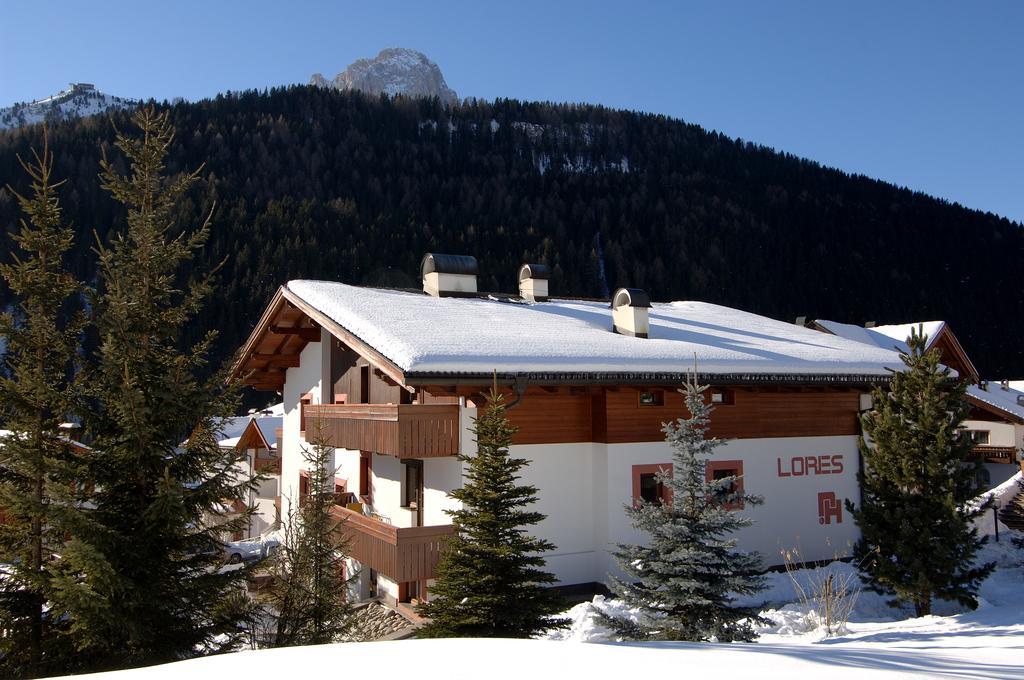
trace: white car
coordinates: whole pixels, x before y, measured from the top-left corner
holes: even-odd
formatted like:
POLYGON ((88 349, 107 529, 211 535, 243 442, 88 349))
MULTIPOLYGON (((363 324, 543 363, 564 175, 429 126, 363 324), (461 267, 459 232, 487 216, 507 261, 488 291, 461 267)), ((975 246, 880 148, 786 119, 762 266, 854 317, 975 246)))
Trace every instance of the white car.
POLYGON ((233 564, 264 558, 270 555, 282 544, 283 538, 280 531, 274 531, 255 537, 236 541, 226 542, 225 548, 226 563, 233 564))
POLYGON ((238 540, 225 543, 224 551, 227 563, 232 564, 236 564, 246 561, 258 559, 263 556, 263 545, 260 537, 238 540))

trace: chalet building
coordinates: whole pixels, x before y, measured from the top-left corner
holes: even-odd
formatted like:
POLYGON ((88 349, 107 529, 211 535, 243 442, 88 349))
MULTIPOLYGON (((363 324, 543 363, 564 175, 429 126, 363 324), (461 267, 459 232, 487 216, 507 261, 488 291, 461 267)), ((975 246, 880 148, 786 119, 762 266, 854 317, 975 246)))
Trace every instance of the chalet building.
POLYGON ((1003 482, 1024 467, 1024 459, 1021 455, 1024 450, 1024 392, 1013 388, 1008 381, 993 382, 982 379, 949 325, 943 321, 934 321, 878 326, 870 324, 865 327, 825 320, 811 321, 809 326, 824 332, 895 351, 908 351, 906 340, 913 329, 918 328, 927 336, 926 350, 937 349, 944 364, 956 371, 959 377, 968 382, 966 397, 971 406, 970 418, 963 424, 975 443, 974 454, 984 462, 983 476, 978 485, 985 488, 1003 482))
POLYGON ((515 295, 478 292, 475 258, 428 254, 421 265, 423 291, 366 288, 326 281, 294 280, 278 289, 240 353, 232 374, 256 389, 283 395, 283 424, 280 439, 282 517, 300 498, 305 482, 302 449, 316 434, 335 449, 336 489, 348 495, 335 509, 360 572, 359 594, 406 602, 426 597, 443 541, 452 531, 446 511, 455 507, 447 494, 462 484, 463 465, 455 455, 475 453, 471 424, 493 379, 507 396, 509 418, 517 428, 511 454, 530 460, 523 479, 539 488, 537 509, 548 516, 534 531, 558 546, 546 561, 563 586, 600 583, 616 568, 608 550, 616 542, 643 540, 629 525, 623 507, 638 498, 658 498, 657 470, 671 467, 671 451, 663 441, 662 423, 686 415, 678 387, 694 368, 715 406, 710 434, 728 440, 708 466, 708 475, 739 474, 746 490, 765 496, 763 506, 743 508, 756 522, 738 536, 742 548, 760 550, 768 563, 779 563, 779 550, 799 545, 807 559, 825 559, 845 550, 859 535, 842 501, 857 501, 859 412, 870 407, 870 386, 886 381, 900 362, 893 351, 734 309, 700 302, 652 303, 644 290, 618 289, 610 302, 555 297, 544 265, 524 265, 519 271, 520 290, 515 295))
POLYGON ((247 530, 233 536, 232 540, 255 537, 277 528, 280 521, 280 486, 281 460, 278 443, 282 429, 284 411, 282 403, 265 409, 251 412, 247 415, 228 419, 223 424, 219 444, 222 449, 236 452, 239 456, 236 473, 239 479, 249 479, 261 474, 265 478, 250 492, 246 504, 239 504, 238 511, 244 512, 244 505, 254 508, 247 530))

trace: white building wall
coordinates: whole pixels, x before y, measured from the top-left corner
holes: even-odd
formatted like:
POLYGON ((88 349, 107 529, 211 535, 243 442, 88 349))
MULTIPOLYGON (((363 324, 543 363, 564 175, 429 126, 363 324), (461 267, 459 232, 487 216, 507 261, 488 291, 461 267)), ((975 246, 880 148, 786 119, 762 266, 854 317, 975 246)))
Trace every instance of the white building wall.
POLYGON ((592 486, 596 457, 594 449, 604 449, 604 444, 574 443, 513 446, 510 451, 512 456, 525 458, 531 462, 521 470, 521 482, 538 487, 538 502, 529 509, 546 514, 546 518, 539 524, 528 529, 532 534, 552 541, 557 549, 545 554, 547 569, 557 576, 561 584, 585 583, 598 580, 596 566, 603 560, 604 543, 596 534, 597 525, 593 517, 603 509, 599 503, 604 494, 595 494, 592 486))
POLYGON ((448 497, 448 493, 462 487, 462 463, 454 457, 426 459, 424 463, 424 502, 423 525, 428 526, 451 524, 451 519, 444 510, 457 510, 461 504, 448 497))
POLYGON ((968 430, 989 431, 989 438, 988 446, 1013 446, 1017 448, 1024 447, 1024 427, 1006 422, 982 421, 966 420, 963 427, 968 430))
POLYGON ((307 394, 312 393, 312 403, 322 403, 323 370, 322 353, 322 345, 330 343, 308 343, 300 355, 300 366, 287 369, 286 378, 283 391, 283 405, 284 411, 282 440, 279 444, 282 458, 281 493, 282 521, 286 522, 293 505, 297 508, 300 471, 306 468, 302 447, 306 443, 300 436, 300 399, 307 394))
MULTIPOLYGON (((856 436, 835 437, 777 438, 734 440, 722 445, 712 460, 742 460, 745 490, 765 497, 765 504, 740 510, 754 520, 754 525, 736 534, 741 548, 760 552, 767 566, 781 563, 780 550, 799 547, 804 560, 828 559, 848 552, 860 534, 842 503, 847 499, 860 502, 856 477, 859 461, 856 436), (826 518, 819 515, 819 494, 827 494, 823 499, 832 512, 826 518)), ((556 550, 546 556, 548 567, 563 585, 606 581, 609 573, 619 573, 609 550, 616 543, 643 542, 644 535, 631 527, 623 507, 632 502, 633 465, 671 463, 671 449, 663 442, 625 444, 561 444, 513 446, 511 454, 532 461, 523 472, 523 480, 539 487, 539 502, 533 507, 549 516, 536 529, 535 534, 556 544, 556 550)))

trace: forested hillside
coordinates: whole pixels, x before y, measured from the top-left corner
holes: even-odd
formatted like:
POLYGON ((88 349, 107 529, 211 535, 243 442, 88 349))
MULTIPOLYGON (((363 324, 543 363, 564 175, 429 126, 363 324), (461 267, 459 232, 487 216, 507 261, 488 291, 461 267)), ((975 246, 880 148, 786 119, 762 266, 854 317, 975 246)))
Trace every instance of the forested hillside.
MULTIPOLYGON (((225 359, 242 343, 276 286, 293 277, 325 278, 360 284, 416 286, 420 256, 428 250, 473 254, 480 260, 482 289, 514 291, 516 266, 527 260, 553 266, 552 293, 595 296, 621 285, 646 288, 655 300, 692 299, 721 303, 792 321, 797 314, 857 323, 947 319, 985 376, 1024 376, 1024 297, 1021 290, 1024 232, 1019 224, 719 135, 670 118, 602 108, 500 100, 444 107, 435 100, 389 99, 308 87, 291 87, 263 93, 249 92, 170 107, 178 133, 171 154, 171 172, 206 163, 199 189, 181 209, 182 223, 197 224, 216 201, 213 236, 204 258, 208 264, 227 258, 216 296, 201 321, 222 331, 216 361, 225 359)), ((59 124, 50 132, 63 204, 78 233, 74 266, 79 275, 92 277, 94 232, 104 239, 124 218, 96 180, 102 150, 112 153, 113 126, 108 116, 59 124)), ((41 142, 40 127, 0 132, 0 182, 23 190, 27 184, 14 156, 41 142)), ((0 189, 0 220, 8 253, 18 210, 9 191, 0 189)), ((123 126, 127 114, 116 113, 113 122, 123 126)))

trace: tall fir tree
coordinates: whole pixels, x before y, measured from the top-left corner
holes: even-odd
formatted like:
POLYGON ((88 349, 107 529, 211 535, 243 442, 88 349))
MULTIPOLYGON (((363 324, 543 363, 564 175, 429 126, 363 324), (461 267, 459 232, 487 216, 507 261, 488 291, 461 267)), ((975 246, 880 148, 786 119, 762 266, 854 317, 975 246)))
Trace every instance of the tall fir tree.
POLYGON ((474 421, 473 430, 477 444, 477 455, 458 457, 465 467, 463 487, 450 492, 449 496, 461 504, 461 509, 446 512, 451 516, 454 532, 443 553, 429 601, 418 608, 418 612, 431 620, 418 633, 418 637, 494 637, 527 638, 568 623, 556 615, 565 608, 561 598, 550 586, 556 582, 555 576, 543 569, 545 562, 542 554, 555 548, 551 542, 528 535, 525 528, 541 522, 546 516, 526 508, 536 502, 537 487, 518 484, 520 471, 528 464, 528 460, 511 457, 509 451, 515 429, 508 421, 503 397, 493 387, 483 411, 474 421))
POLYGON ((272 570, 274 581, 270 599, 275 626, 272 645, 278 647, 336 642, 353 629, 353 609, 349 595, 350 577, 346 577, 345 566, 347 544, 340 535, 341 522, 330 512, 335 503, 333 449, 326 442, 319 424, 313 424, 310 447, 302 449, 309 478, 309 493, 299 500, 299 510, 293 510, 284 528, 285 540, 274 556, 272 570))
POLYGON ((26 197, 14 191, 24 215, 14 239, 19 249, 0 269, 0 273, 18 300, 16 311, 0 316, 0 336, 6 339, 5 375, 0 381, 3 420, 8 431, 0 440, 0 558, 6 574, 0 581, 0 631, 0 677, 30 677, 64 672, 71 667, 64 634, 66 625, 53 601, 51 565, 62 553, 68 515, 76 511, 76 454, 59 423, 74 412, 77 384, 75 374, 82 315, 67 310, 69 300, 80 290, 76 281, 64 268, 65 256, 72 245, 72 229, 64 223, 56 191, 61 183, 52 181, 53 158, 44 132, 42 154, 34 152, 31 162, 20 161, 31 182, 32 193, 26 197))
POLYGON ((887 390, 879 387, 873 391, 873 409, 862 416, 863 435, 859 443, 864 466, 859 476, 862 499, 859 508, 848 501, 847 506, 863 534, 855 548, 866 586, 878 593, 893 596, 892 604, 912 603, 917 616, 929 615, 934 597, 958 602, 973 608, 977 606, 976 593, 980 582, 993 570, 994 564, 973 564, 978 550, 985 540, 971 524, 989 507, 968 504, 975 491, 976 465, 968 463, 972 444, 961 425, 970 413, 965 397, 966 383, 952 379, 937 350, 926 350, 928 338, 915 328, 907 341, 909 351, 900 356, 907 369, 895 372, 887 390))
POLYGON ((759 621, 758 608, 736 604, 736 596, 751 596, 765 588, 760 555, 736 549, 735 532, 753 523, 736 511, 737 506, 760 504, 761 498, 741 491, 738 476, 710 477, 707 473, 707 462, 724 441, 706 438, 713 408, 705 399, 706 386, 697 386, 695 377, 689 378, 682 390, 689 416, 664 425, 663 430, 672 452, 671 474, 658 472, 658 480, 665 490, 660 500, 649 502, 640 499, 625 508, 632 525, 651 537, 642 545, 619 544, 613 554, 627 578, 611 578, 610 589, 627 605, 640 611, 636 622, 603 615, 604 622, 622 637, 636 640, 751 641, 757 637, 753 624, 759 621))
POLYGON ((164 177, 165 156, 174 134, 167 115, 146 107, 132 116, 140 136, 118 133, 116 145, 128 161, 129 175, 119 175, 114 161, 103 159, 101 178, 104 186, 127 210, 127 229, 97 247, 101 285, 93 303, 98 343, 97 357, 88 370, 88 428, 94 453, 88 460, 91 511, 81 525, 74 527, 61 564, 59 586, 82 662, 94 670, 164 662, 232 647, 239 636, 240 597, 245 571, 221 571, 222 536, 240 529, 248 516, 228 519, 228 505, 243 500, 253 482, 238 477, 235 454, 220 450, 217 435, 224 418, 233 411, 233 392, 223 388, 222 376, 199 381, 213 333, 194 346, 179 349, 183 327, 195 316, 211 289, 212 273, 192 274, 187 269, 209 235, 209 219, 196 229, 174 227, 176 211, 199 172, 164 177))

